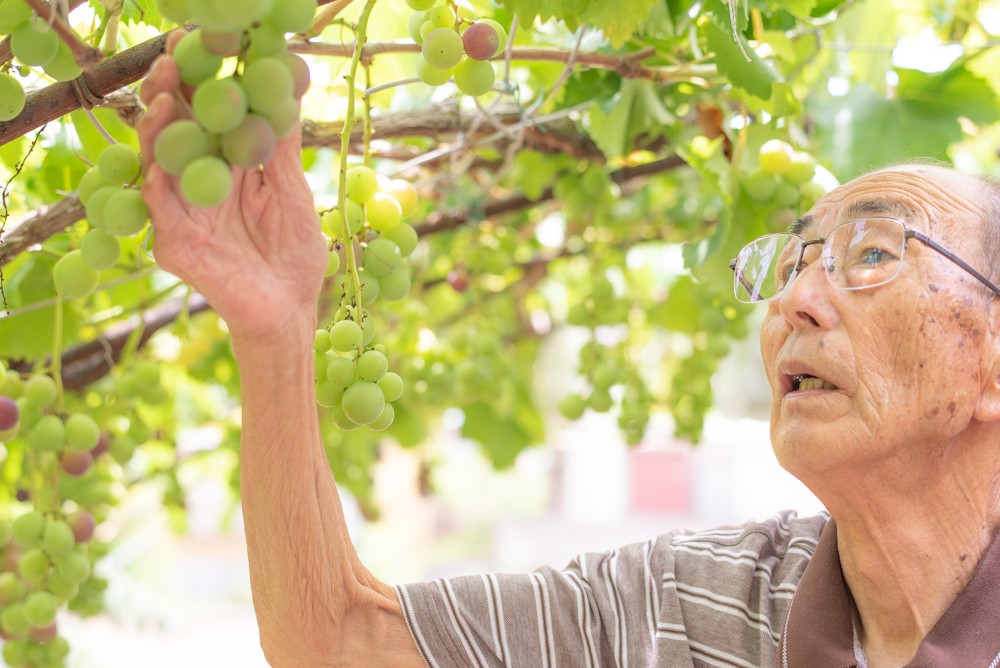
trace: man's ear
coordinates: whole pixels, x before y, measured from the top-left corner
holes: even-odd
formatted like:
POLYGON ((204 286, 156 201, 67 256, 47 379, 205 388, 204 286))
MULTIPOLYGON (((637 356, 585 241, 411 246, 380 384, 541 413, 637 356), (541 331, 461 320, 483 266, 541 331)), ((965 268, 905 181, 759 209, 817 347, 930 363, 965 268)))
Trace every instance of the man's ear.
POLYGON ((983 367, 984 371, 983 380, 979 402, 972 417, 982 422, 1000 421, 1000 337, 993 327, 987 335, 983 345, 984 351, 983 367))

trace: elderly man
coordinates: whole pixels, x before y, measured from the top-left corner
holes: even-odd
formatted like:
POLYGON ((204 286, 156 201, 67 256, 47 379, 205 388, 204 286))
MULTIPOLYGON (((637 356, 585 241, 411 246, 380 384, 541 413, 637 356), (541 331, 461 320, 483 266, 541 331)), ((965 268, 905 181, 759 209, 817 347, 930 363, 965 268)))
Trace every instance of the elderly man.
MULTIPOLYGON (((940 167, 906 166, 871 173, 826 195, 795 227, 795 235, 770 235, 748 245, 734 263, 738 298, 768 302, 760 345, 773 391, 772 438, 777 458, 824 502, 830 514, 802 519, 788 512, 766 521, 697 534, 671 534, 607 553, 582 555, 561 570, 544 568, 531 574, 470 577, 393 588, 379 581, 360 563, 347 534, 338 494, 323 453, 315 408, 311 347, 326 257, 309 189, 300 169, 298 136, 283 139, 274 158, 261 171, 236 171, 234 193, 210 212, 186 206, 178 196, 176 181, 147 160, 144 193, 152 211, 157 261, 202 292, 229 326, 243 388, 242 489, 254 602, 265 655, 274 666, 492 666, 544 667, 649 666, 925 667, 998 668, 1000 661, 1000 437, 1000 354, 996 286, 960 258, 988 272, 998 243, 996 188, 940 167)), ((159 130, 183 113, 176 64, 162 58, 142 89, 149 110, 139 129, 146 157, 159 130)))

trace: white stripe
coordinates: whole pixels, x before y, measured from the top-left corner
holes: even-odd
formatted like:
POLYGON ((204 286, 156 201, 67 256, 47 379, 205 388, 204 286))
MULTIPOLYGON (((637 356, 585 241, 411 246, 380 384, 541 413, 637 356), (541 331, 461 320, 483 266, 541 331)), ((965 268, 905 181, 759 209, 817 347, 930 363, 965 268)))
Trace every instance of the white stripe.
POLYGON ((501 588, 499 581, 494 574, 488 574, 487 576, 494 585, 496 591, 498 615, 501 621, 499 630, 501 643, 503 650, 503 656, 508 665, 512 660, 510 650, 508 644, 501 588))
POLYGON ((997 668, 1000 664, 1000 653, 998 653, 998 655, 994 658, 992 662, 989 666, 988 668, 997 668))
POLYGON ((615 626, 615 640, 614 647, 616 663, 620 668, 627 668, 628 664, 627 649, 627 630, 625 620, 625 614, 616 585, 617 571, 618 551, 614 550, 602 566, 603 573, 610 600, 612 604, 615 626))
POLYGON ((715 592, 703 588, 693 587, 678 584, 676 588, 678 597, 689 602, 702 605, 721 612, 726 612, 743 619, 750 627, 768 631, 776 643, 781 635, 774 632, 770 624, 770 620, 767 616, 751 610, 743 601, 730 597, 722 596, 715 592))
MULTIPOLYGON (((781 584, 775 585, 772 580, 772 573, 764 567, 759 567, 754 570, 753 576, 761 579, 768 583, 769 600, 777 599, 786 600, 790 600, 794 595, 798 585, 797 583, 782 582, 781 584)), ((676 589, 676 580, 674 574, 669 572, 663 574, 663 581, 662 588, 672 587, 676 589)))
POLYGON ((536 573, 532 573, 529 577, 535 595, 536 609, 538 624, 538 634, 542 659, 542 668, 551 668, 549 661, 550 638, 546 628, 545 620, 548 619, 543 601, 543 596, 542 587, 544 587, 544 581, 540 575, 536 573))
POLYGON ((666 623, 659 623, 657 629, 663 631, 671 631, 683 633, 686 633, 687 631, 686 627, 682 624, 666 623))
POLYGON ((690 644, 692 657, 696 656, 706 663, 723 668, 760 668, 759 664, 748 662, 734 655, 700 643, 691 642, 690 644), (705 652, 711 651, 720 656, 710 655, 705 652))
POLYGON ((689 639, 686 633, 670 631, 657 631, 656 638, 662 640, 668 640, 679 641, 687 643, 689 639))
POLYGON ((503 651, 500 641, 499 631, 500 621, 497 617, 496 610, 496 605, 490 579, 486 575, 482 575, 483 585, 487 600, 487 605, 489 612, 492 638, 494 643, 494 653, 506 663, 506 656, 503 651))
POLYGON ((421 654, 431 668, 439 668, 439 664, 432 654, 428 645, 420 630, 408 592, 405 587, 397 587, 396 589, 399 593, 404 609, 409 613, 405 616, 408 622, 412 619, 412 623, 408 624, 414 636, 421 654))
POLYGON ((457 599, 450 581, 445 579, 439 579, 437 583, 447 604, 446 607, 454 627, 460 628, 461 632, 457 634, 461 640, 471 661, 478 666, 485 666, 486 662, 477 646, 469 645, 475 642, 464 615, 459 616, 457 606, 457 599))
POLYGON ((658 588, 651 571, 651 552, 654 541, 652 540, 643 545, 643 577, 646 584, 645 589, 645 594, 646 612, 648 629, 650 640, 655 635, 656 629, 656 619, 658 615, 658 606, 654 607, 654 597, 656 597, 658 588))
POLYGON ((588 589, 575 572, 562 572, 560 574, 574 590, 577 603, 577 619, 580 636, 585 648, 586 668, 596 668, 596 660, 594 644, 594 640, 590 626, 590 615, 589 600, 585 595, 588 589))

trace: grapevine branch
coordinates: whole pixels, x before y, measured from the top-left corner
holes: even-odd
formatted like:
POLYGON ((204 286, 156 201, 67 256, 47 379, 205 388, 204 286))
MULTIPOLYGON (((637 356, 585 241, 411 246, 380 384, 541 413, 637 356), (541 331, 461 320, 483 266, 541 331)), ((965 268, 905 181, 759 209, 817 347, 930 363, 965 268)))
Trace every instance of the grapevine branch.
POLYGON ((90 68, 103 60, 103 55, 100 50, 91 47, 83 42, 57 11, 55 4, 51 4, 45 0, 25 0, 26 4, 30 6, 39 16, 48 20, 53 30, 69 48, 77 64, 85 70, 90 68))

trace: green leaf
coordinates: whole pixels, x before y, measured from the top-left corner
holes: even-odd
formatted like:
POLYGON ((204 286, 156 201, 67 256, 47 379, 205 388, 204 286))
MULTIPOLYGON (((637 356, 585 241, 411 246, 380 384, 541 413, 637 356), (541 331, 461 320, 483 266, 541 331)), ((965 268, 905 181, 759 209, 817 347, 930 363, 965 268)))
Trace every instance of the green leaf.
POLYGON ((121 21, 127 25, 137 25, 144 23, 154 26, 159 26, 163 23, 163 18, 159 12, 157 5, 153 0, 129 0, 123 3, 121 21))
POLYGON ((811 101, 812 112, 816 121, 821 153, 829 161, 838 177, 848 179, 870 169, 915 158, 948 159, 948 146, 964 137, 958 118, 964 117, 982 125, 1000 120, 1000 101, 995 90, 965 68, 960 67, 934 74, 912 70, 899 70, 899 84, 892 99, 882 98, 865 85, 857 85, 842 97, 824 96, 811 101))
MULTIPOLYGON (((83 110, 76 110, 69 115, 83 148, 82 154, 94 164, 99 155, 110 144, 107 140, 97 129, 91 120, 83 110)), ((105 130, 118 142, 126 143, 137 150, 139 149, 138 139, 136 131, 122 121, 115 111, 108 109, 93 109, 92 112, 105 130)))
POLYGON ((485 455, 497 469, 510 467, 520 452, 532 444, 529 433, 519 424, 508 416, 498 415, 490 405, 480 402, 464 407, 465 421, 461 430, 462 436, 481 443, 485 455))
POLYGON ((646 19, 657 0, 629 0, 625 2, 618 0, 503 0, 502 4, 509 10, 517 15, 525 25, 532 25, 536 18, 546 21, 553 18, 564 21, 571 30, 575 30, 579 25, 589 24, 603 31, 614 46, 619 47, 629 39, 646 19))
POLYGON ((625 153, 629 131, 628 122, 632 114, 632 108, 635 98, 635 87, 631 81, 624 81, 618 94, 608 104, 592 106, 588 114, 589 121, 588 130, 591 137, 605 155, 609 158, 619 156, 625 153))
POLYGON ((770 98, 773 83, 777 80, 777 76, 768 64, 764 62, 746 42, 743 37, 739 35, 743 48, 750 59, 748 62, 743 52, 735 42, 732 30, 725 30, 713 21, 702 21, 702 30, 707 40, 707 49, 715 53, 716 64, 720 73, 728 78, 731 83, 762 99, 770 98))

